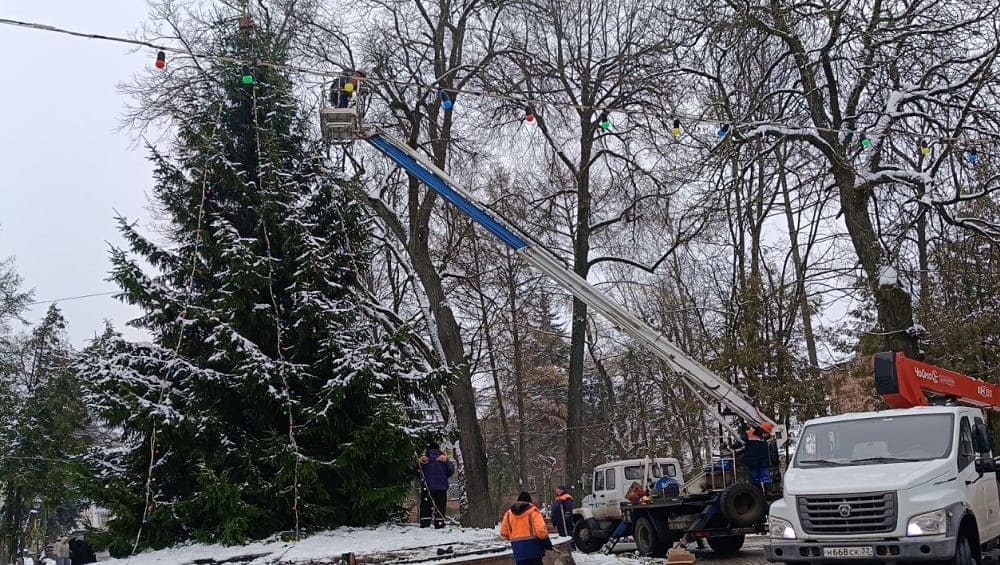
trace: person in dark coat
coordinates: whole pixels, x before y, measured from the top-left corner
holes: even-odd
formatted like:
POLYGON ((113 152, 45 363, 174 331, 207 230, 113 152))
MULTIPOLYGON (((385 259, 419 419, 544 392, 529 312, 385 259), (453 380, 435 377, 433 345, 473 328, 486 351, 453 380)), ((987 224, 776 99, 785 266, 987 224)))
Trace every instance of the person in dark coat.
POLYGON ((744 453, 744 462, 749 470, 751 482, 764 488, 771 483, 770 470, 770 460, 771 456, 770 439, 773 426, 770 422, 766 422, 744 432, 741 436, 745 446, 744 453))
POLYGON ((572 535, 574 525, 573 516, 574 499, 565 485, 559 485, 556 489, 556 497, 552 504, 550 512, 551 519, 560 536, 565 537, 572 535))
POLYGON ((421 481, 422 491, 420 509, 420 527, 429 527, 433 521, 435 528, 443 528, 445 524, 445 515, 447 508, 448 479, 454 475, 455 469, 454 463, 442 452, 436 443, 431 443, 424 454, 419 459, 417 471, 421 481))

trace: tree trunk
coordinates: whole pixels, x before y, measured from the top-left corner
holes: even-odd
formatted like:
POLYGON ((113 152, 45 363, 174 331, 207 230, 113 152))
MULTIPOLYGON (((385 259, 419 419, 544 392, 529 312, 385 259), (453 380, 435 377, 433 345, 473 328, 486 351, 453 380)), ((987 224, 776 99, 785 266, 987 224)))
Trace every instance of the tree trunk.
POLYGON ((880 272, 885 259, 880 249, 878 235, 871 221, 868 205, 869 199, 867 189, 855 187, 855 175, 850 171, 835 171, 834 176, 838 187, 841 207, 848 232, 874 295, 878 314, 879 330, 884 336, 884 348, 891 351, 900 351, 911 358, 917 359, 919 350, 916 336, 909 331, 913 324, 912 298, 898 283, 892 286, 880 287, 879 282, 880 272))
MULTIPOLYGON (((567 480, 574 484, 580 480, 583 470, 583 378, 587 317, 587 305, 574 296, 571 326, 571 337, 568 384, 566 463, 567 480)), ((577 213, 575 229, 573 267, 575 272, 583 278, 587 277, 589 270, 590 209, 591 205, 589 162, 591 157, 590 124, 581 120, 582 131, 580 167, 577 177, 577 213)))
MULTIPOLYGON (((796 286, 803 329, 803 335, 806 345, 809 366, 808 373, 810 377, 817 377, 819 373, 818 358, 815 336, 811 321, 811 311, 805 286, 806 272, 806 265, 799 248, 798 229, 792 208, 786 175, 779 173, 778 178, 783 198, 784 210, 787 222, 791 251, 796 278, 796 286)), ((785 161, 782 156, 781 163, 781 169, 785 168, 785 161)))
MULTIPOLYGON (((434 266, 429 251, 429 229, 427 224, 419 222, 411 225, 410 253, 414 268, 428 297, 430 308, 436 324, 436 331, 448 365, 453 375, 447 390, 458 426, 458 432, 468 507, 462 519, 465 525, 479 527, 492 527, 494 520, 488 478, 488 470, 484 442, 478 420, 475 392, 472 385, 469 365, 466 358, 459 326, 452 311, 447 302, 441 279, 434 266)), ((411 205, 418 192, 418 180, 410 177, 411 205)), ((411 206, 411 219, 417 210, 411 206)))
POLYGON ((523 355, 521 339, 519 328, 520 316, 517 304, 517 284, 515 275, 511 272, 508 281, 508 296, 512 343, 516 400, 518 412, 518 472, 520 488, 524 490, 527 484, 526 457, 526 429, 527 423, 525 409, 525 401, 523 355))

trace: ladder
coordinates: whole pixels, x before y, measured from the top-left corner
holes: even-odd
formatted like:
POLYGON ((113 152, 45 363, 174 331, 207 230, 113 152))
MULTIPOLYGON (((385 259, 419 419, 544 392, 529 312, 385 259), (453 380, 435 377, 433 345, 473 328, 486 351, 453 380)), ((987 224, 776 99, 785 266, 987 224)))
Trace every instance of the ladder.
POLYGON ((477 199, 458 181, 436 166, 426 157, 380 129, 358 131, 359 136, 399 166, 416 177, 450 203, 464 212, 477 223, 517 252, 526 262, 551 278, 574 296, 606 317, 623 333, 636 340, 665 363, 692 389, 716 418, 738 440, 740 434, 730 426, 716 409, 715 404, 720 403, 750 424, 768 422, 774 425, 772 434, 779 446, 788 441, 784 428, 764 414, 734 386, 705 367, 672 343, 661 333, 598 290, 585 279, 567 267, 555 256, 477 199))

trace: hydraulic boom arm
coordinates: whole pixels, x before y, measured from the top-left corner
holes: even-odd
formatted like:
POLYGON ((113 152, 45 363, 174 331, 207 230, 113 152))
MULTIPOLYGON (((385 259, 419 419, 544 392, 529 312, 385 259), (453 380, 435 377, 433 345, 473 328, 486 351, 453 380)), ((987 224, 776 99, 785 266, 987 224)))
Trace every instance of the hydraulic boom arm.
POLYGON ((928 393, 934 396, 954 397, 959 402, 989 409, 1000 409, 1000 387, 942 368, 908 358, 901 352, 881 352, 874 355, 873 360, 876 390, 887 401, 891 408, 905 408, 928 405, 928 393))
POLYGON ((706 368, 669 341, 659 332, 599 291, 583 278, 567 267, 556 257, 505 221, 485 205, 476 200, 461 184, 422 155, 384 132, 372 131, 363 136, 369 143, 405 170, 418 178, 447 201, 467 214, 474 220, 520 254, 525 261, 553 279, 563 288, 613 322, 623 333, 640 342, 686 381, 693 389, 722 404, 749 423, 769 422, 774 425, 773 436, 780 445, 786 441, 784 429, 764 414, 735 387, 706 368))

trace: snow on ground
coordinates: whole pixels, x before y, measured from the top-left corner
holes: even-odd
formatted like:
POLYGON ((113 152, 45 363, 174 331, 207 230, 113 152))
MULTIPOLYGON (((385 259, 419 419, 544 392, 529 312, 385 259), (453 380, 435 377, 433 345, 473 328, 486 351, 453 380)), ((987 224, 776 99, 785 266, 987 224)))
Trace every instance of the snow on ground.
MULTIPOLYGON (((408 525, 385 525, 375 528, 344 528, 323 532, 304 538, 296 543, 271 540, 239 546, 228 546, 204 544, 193 544, 144 553, 128 558, 106 561, 101 565, 189 565, 196 562, 223 561, 256 565, 318 561, 329 561, 349 552, 385 563, 420 560, 424 563, 446 564, 465 552, 488 551, 490 555, 509 553, 509 543, 501 540, 497 529, 482 529, 449 527, 439 530, 408 525), (436 560, 437 548, 452 548, 453 553, 436 560)), ((567 540, 553 538, 554 544, 567 540)))

